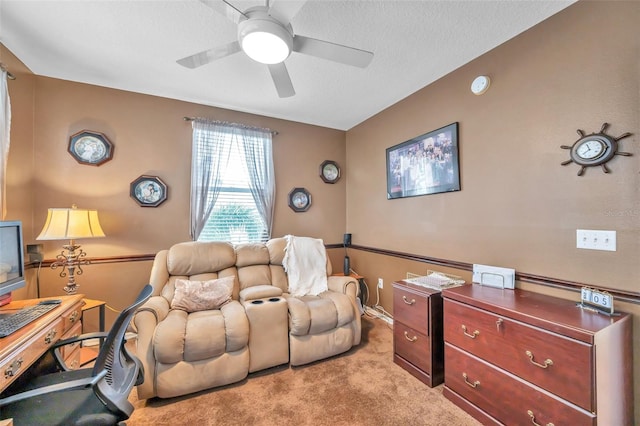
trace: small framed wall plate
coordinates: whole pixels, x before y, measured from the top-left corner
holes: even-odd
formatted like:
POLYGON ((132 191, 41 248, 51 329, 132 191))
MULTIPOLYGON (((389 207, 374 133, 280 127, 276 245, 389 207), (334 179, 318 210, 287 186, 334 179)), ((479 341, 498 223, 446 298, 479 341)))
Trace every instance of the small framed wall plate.
POLYGON ((71 136, 69 140, 68 151, 80 164, 98 166, 112 159, 114 149, 113 145, 104 134, 87 130, 84 130, 71 136))
POLYGON ((133 199, 137 201, 140 206, 145 207, 156 207, 163 203, 167 198, 167 186, 160 178, 156 176, 142 175, 132 182, 130 186, 130 194, 133 199))
POLYGON ((339 165, 335 161, 327 160, 320 165, 320 176, 322 180, 326 183, 333 184, 337 182, 341 175, 339 165))
POLYGON ((288 204, 290 208, 296 212, 305 212, 310 208, 311 204, 311 194, 304 188, 293 188, 288 195, 288 204))
POLYGON ((584 309, 591 310, 609 315, 613 315, 614 313, 613 298, 610 293, 586 287, 581 288, 581 299, 579 306, 584 309))

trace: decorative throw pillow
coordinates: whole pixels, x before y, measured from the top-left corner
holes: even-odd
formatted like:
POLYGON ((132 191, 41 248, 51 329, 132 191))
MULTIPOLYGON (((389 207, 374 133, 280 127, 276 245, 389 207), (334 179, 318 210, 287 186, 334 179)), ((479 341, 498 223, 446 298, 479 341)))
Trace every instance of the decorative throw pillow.
POLYGON ((171 305, 171 309, 179 309, 189 312, 193 312, 205 310, 219 309, 224 304, 231 300, 234 284, 235 276, 231 276, 223 278, 205 281, 192 281, 180 279, 176 280, 174 296, 171 305))

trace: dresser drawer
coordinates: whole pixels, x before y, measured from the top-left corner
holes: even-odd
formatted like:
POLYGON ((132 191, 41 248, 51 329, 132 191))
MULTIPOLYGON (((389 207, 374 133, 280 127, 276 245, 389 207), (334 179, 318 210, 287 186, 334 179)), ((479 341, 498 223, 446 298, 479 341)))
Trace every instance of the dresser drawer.
POLYGON ((417 294, 399 287, 394 287, 393 301, 394 313, 394 322, 399 321, 408 326, 423 333, 428 335, 429 325, 428 321, 429 315, 429 306, 427 296, 417 294))
POLYGON ((587 344, 482 310, 450 300, 445 300, 444 307, 446 320, 444 326, 444 340, 555 394, 589 411, 595 411, 595 390, 593 347, 587 344))
POLYGON ((420 286, 404 281, 393 282, 394 308, 394 354, 393 361, 427 385, 433 387, 442 383, 444 379, 444 344, 442 326, 442 300, 441 291, 420 286))
POLYGON ((72 328, 76 324, 80 323, 81 319, 82 311, 81 312, 82 303, 76 304, 62 315, 63 327, 63 332, 66 332, 72 328))
POLYGON ((445 356, 446 360, 445 379, 446 386, 452 391, 479 407, 506 425, 519 425, 532 424, 545 425, 552 424, 556 426, 567 425, 575 426, 596 424, 595 415, 588 411, 567 402, 544 390, 522 380, 517 377, 445 342, 445 356))
POLYGON ((72 351, 67 353, 67 356, 63 359, 66 365, 69 370, 74 370, 80 368, 81 358, 81 347, 77 347, 72 351))
MULTIPOLYGON (((67 360, 72 352, 80 348, 80 342, 76 342, 71 344, 63 346, 59 348, 61 353, 62 359, 67 360)), ((62 339, 66 339, 79 336, 82 332, 82 326, 81 322, 77 322, 74 326, 63 335, 62 339)))
POLYGON ((0 362, 0 388, 4 389, 35 362, 51 345, 57 341, 62 334, 63 326, 61 320, 56 319, 45 328, 30 339, 26 343, 21 349, 10 354, 0 362))
POLYGON ((431 358, 430 341, 428 337, 421 333, 394 320, 394 350, 395 354, 403 358, 421 370, 427 372, 431 371, 431 358))

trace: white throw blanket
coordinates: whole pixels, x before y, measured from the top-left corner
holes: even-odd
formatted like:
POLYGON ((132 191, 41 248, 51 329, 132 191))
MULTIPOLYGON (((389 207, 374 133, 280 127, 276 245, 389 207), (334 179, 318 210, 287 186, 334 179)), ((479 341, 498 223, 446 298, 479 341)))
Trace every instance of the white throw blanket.
POLYGON ((285 255, 283 261, 283 266, 288 276, 289 288, 289 292, 292 296, 317 295, 328 290, 326 270, 326 253, 323 240, 306 237, 299 237, 288 235, 285 237, 287 244, 285 248, 285 255))

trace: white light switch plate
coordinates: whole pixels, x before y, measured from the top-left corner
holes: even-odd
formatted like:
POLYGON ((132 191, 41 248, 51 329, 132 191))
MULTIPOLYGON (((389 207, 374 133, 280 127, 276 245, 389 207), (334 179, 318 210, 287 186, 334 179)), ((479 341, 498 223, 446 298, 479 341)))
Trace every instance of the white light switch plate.
POLYGON ((610 251, 616 251, 616 231, 596 230, 584 230, 578 229, 576 232, 576 247, 582 249, 610 251))

